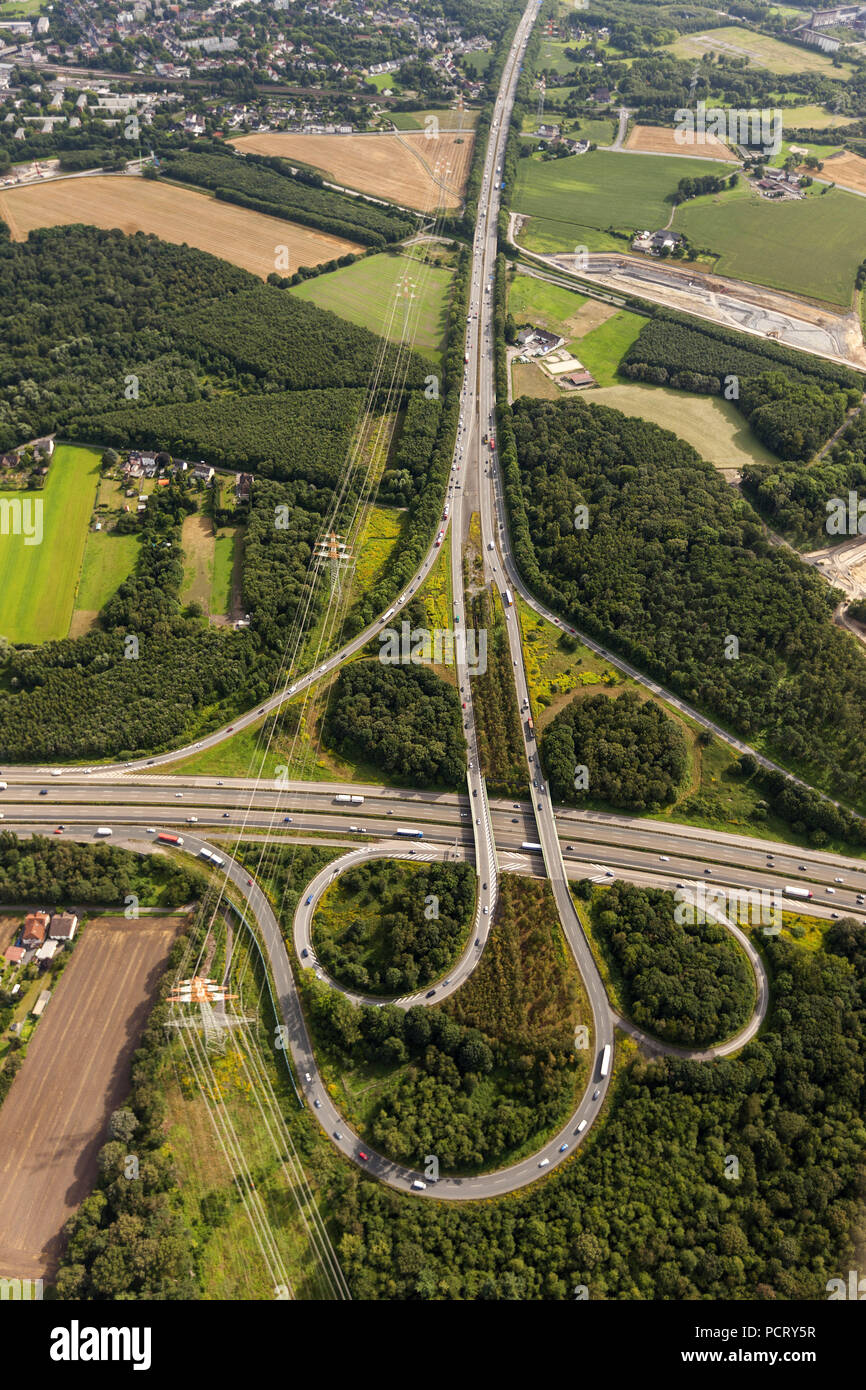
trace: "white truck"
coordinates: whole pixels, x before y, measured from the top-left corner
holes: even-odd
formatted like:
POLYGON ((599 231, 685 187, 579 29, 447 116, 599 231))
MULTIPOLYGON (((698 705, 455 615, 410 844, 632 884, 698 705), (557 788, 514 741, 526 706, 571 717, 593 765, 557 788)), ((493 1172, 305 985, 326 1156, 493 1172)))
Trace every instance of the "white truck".
POLYGON ((109 837, 113 834, 112 828, 101 826, 96 828, 95 835, 102 838, 109 837))
POLYGON ((364 803, 364 797, 360 795, 337 794, 334 798, 335 804, 348 805, 359 805, 364 803))

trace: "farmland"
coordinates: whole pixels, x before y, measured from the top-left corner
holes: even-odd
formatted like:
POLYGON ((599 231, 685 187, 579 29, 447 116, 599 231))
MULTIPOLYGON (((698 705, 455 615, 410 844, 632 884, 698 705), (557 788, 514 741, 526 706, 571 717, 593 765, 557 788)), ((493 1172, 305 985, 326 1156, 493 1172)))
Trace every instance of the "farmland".
POLYGON ((866 237, 866 201, 838 190, 792 202, 772 203, 760 198, 745 187, 719 198, 697 198, 678 209, 673 228, 686 234, 694 245, 708 247, 719 255, 714 267, 718 273, 842 306, 850 305, 856 269, 862 257, 863 242, 866 237))
POLYGON ((9 226, 14 240, 22 241, 36 227, 90 224, 106 229, 116 228, 130 235, 141 230, 172 243, 190 245, 241 267, 264 279, 275 270, 276 247, 287 246, 290 267, 315 265, 361 249, 355 243, 221 201, 186 188, 135 178, 101 176, 61 180, 0 191, 0 216, 9 226))
POLYGON ((136 921, 110 917, 90 922, 60 980, 0 1114, 0 1270, 23 1277, 50 1276, 57 1265, 63 1222, 92 1188, 97 1172, 96 1161, 109 1115, 123 1100, 129 1084, 129 1061, 154 1000, 156 981, 182 919, 146 917, 136 921))
POLYGON ((668 50, 680 59, 693 60, 711 52, 733 58, 746 58, 751 66, 763 68, 777 74, 814 73, 837 77, 849 77, 852 71, 850 64, 843 63, 836 69, 830 57, 816 50, 782 42, 774 38, 735 25, 711 29, 703 32, 684 35, 668 46, 668 50))
POLYGON ((407 256, 383 253, 310 280, 292 288, 291 293, 323 309, 329 309, 353 323, 370 329, 394 341, 408 337, 417 351, 438 361, 444 340, 452 272, 444 268, 425 265, 407 256))
POLYGON ((92 624, 100 610, 133 570, 138 556, 139 538, 135 535, 120 535, 104 531, 87 531, 81 574, 75 598, 70 635, 78 635, 92 624))
POLYGON ((828 112, 825 108, 816 104, 806 104, 792 107, 782 107, 783 129, 789 130, 798 128, 809 129, 832 129, 850 124, 852 120, 851 116, 828 112))
MULTIPOLYGON (((518 275, 509 290, 509 310, 518 323, 529 321, 567 339, 567 346, 592 374, 601 387, 612 385, 616 379, 619 362, 644 325, 643 317, 627 311, 617 311, 611 306, 528 275, 518 275)), ((514 364, 514 393, 556 398, 560 393, 546 375, 534 365, 514 364)))
MULTIPOLYGON (((733 162, 737 162, 737 155, 716 136, 707 132, 702 135, 700 144, 685 143, 680 132, 671 127, 661 127, 636 125, 630 131, 624 147, 630 151, 677 156, 696 155, 706 159, 733 162)), ((698 137, 692 135, 693 141, 698 137)))
POLYGON ((719 174, 719 161, 684 158, 650 158, 637 154, 596 150, 582 156, 572 156, 547 162, 533 158, 520 160, 513 202, 514 210, 532 218, 519 239, 528 249, 539 252, 572 251, 576 245, 585 245, 590 250, 623 249, 622 244, 606 232, 610 228, 630 233, 642 227, 653 229, 665 226, 672 210, 670 200, 681 178, 719 174))
POLYGON ((758 442, 744 418, 733 403, 716 396, 700 396, 642 383, 618 384, 590 393, 592 402, 612 406, 627 415, 645 419, 673 432, 689 443, 709 462, 723 471, 738 471, 751 462, 772 463, 775 457, 758 442))
POLYGON ((441 133, 436 139, 427 139, 425 132, 408 131, 400 134, 312 135, 287 132, 270 132, 242 137, 231 142, 243 151, 295 160, 319 170, 326 178, 343 186, 425 212, 433 212, 443 194, 434 177, 435 166, 445 186, 444 203, 448 209, 458 206, 464 189, 473 147, 473 135, 469 131, 465 135, 441 133))
POLYGON ((3 499, 29 504, 42 503, 42 543, 28 545, 25 534, 0 534, 0 632, 12 642, 41 642, 67 636, 99 473, 99 455, 91 450, 62 446, 56 450, 43 491, 0 494, 3 499))
POLYGON ((851 152, 846 151, 825 160, 823 170, 820 171, 820 177, 836 183, 840 186, 862 194, 866 192, 866 159, 851 152))

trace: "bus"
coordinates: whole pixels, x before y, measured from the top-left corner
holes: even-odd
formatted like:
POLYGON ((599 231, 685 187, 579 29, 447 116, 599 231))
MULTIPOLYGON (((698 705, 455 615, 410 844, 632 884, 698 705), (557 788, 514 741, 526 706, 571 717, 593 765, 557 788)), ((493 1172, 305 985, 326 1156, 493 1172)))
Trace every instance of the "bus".
POLYGON ((506 589, 504 595, 504 602, 506 607, 511 607, 513 604, 513 598, 510 590, 506 589))
POLYGON ((407 829, 400 828, 395 832, 398 837, 419 839, 423 839, 423 831, 419 830, 407 829))
POLYGON ((523 842, 521 846, 522 850, 527 851, 542 852, 542 847, 540 843, 532 842, 523 842))
POLYGON ((611 1054, 611 1046, 607 1045, 602 1049, 599 1073, 601 1078, 605 1078, 608 1074, 609 1070, 611 1054))
POLYGON ((165 833, 159 833, 156 838, 158 842, 169 844, 179 847, 183 846, 184 841, 182 837, 177 836, 165 833))

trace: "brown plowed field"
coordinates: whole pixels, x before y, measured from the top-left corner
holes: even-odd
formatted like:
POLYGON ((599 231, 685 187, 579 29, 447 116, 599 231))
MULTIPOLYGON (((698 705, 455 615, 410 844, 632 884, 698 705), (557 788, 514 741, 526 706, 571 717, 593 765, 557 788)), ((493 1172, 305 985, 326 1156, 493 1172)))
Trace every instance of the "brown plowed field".
POLYGON ((846 151, 823 160, 823 170, 819 171, 808 170, 801 165, 801 173, 817 173, 818 178, 835 181, 839 186, 861 193, 866 193, 866 159, 853 153, 846 151))
POLYGON ((205 194, 159 182, 132 177, 93 176, 28 185, 0 192, 0 218, 8 224, 14 240, 23 241, 34 228, 82 223, 132 234, 140 230, 176 244, 186 243, 243 268, 264 279, 275 270, 276 247, 287 246, 290 272, 302 265, 316 265, 362 249, 358 244, 211 198, 205 194))
MULTIPOLYGON (((682 156, 694 155, 706 159, 714 159, 737 162, 737 155, 715 135, 705 132, 700 135, 700 143, 691 144, 677 141, 675 137, 677 133, 674 128, 635 125, 629 133, 624 148, 630 151, 682 156)), ((697 143, 697 133, 694 138, 697 143)))
POLYGON ((178 917, 144 917, 135 922, 119 918, 100 918, 87 925, 36 1029, 23 1064, 0 1111, 0 1277, 53 1277, 61 1249, 63 1224, 92 1188, 97 1175, 97 1154, 105 1140, 108 1115, 123 1102, 129 1087, 129 1063, 152 1006, 168 953, 182 920, 178 917))
POLYGON ((440 134, 433 140, 420 131, 396 134, 320 135, 286 132, 269 132, 244 136, 230 142, 244 151, 294 160, 315 167, 331 182, 421 211, 433 212, 441 195, 447 208, 458 206, 464 192, 474 141, 474 134, 440 134))

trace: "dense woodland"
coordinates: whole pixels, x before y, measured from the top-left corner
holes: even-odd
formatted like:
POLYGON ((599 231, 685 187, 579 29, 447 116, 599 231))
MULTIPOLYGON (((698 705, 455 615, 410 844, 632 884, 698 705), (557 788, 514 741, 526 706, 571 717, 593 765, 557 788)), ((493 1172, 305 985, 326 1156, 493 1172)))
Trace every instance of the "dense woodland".
POLYGON ((323 732, 326 743, 341 752, 383 770, 406 786, 461 788, 466 782, 466 748, 461 726, 460 702, 456 688, 442 679, 426 664, 393 665, 374 660, 364 660, 344 665, 339 672, 324 721, 323 732))
MULTIPOLYGON (((17 758, 126 756, 168 746, 206 723, 210 727, 269 692, 308 581, 313 545, 332 509, 363 399, 382 345, 377 337, 203 253, 147 237, 77 227, 35 232, 22 245, 0 240, 0 450, 49 432, 114 446, 157 446, 178 455, 255 472, 258 478, 249 512, 242 581, 251 627, 244 633, 219 631, 180 607, 183 572, 179 527, 194 505, 186 486, 178 480, 122 525, 139 531, 143 540, 136 569, 102 613, 99 627, 83 637, 4 651, 6 679, 0 697, 0 757, 17 758), (129 631, 139 636, 139 660, 123 660, 124 638, 129 631), (124 383, 129 374, 139 378, 139 400, 125 400, 124 383)), ((403 490, 410 508, 406 547, 411 558, 434 524, 431 501, 450 420, 450 408, 437 417, 436 449, 415 457, 403 490)), ((422 393, 428 364, 410 354, 403 386, 411 402, 422 393)), ((383 375, 389 379, 399 349, 384 348, 383 375)), ((313 622, 324 594, 320 585, 307 612, 313 622)), ((351 513, 357 500, 355 485, 347 488, 343 504, 351 513)))
POLYGON ((692 323, 661 311, 648 322, 625 355, 620 369, 627 377, 700 393, 725 395, 743 412, 756 436, 780 458, 802 460, 809 458, 844 421, 846 409, 860 401, 864 380, 853 370, 770 343, 756 344, 754 339, 712 325, 692 323))
POLYGON ((621 809, 653 810, 675 801, 687 766, 687 751, 683 732, 654 700, 643 701, 635 691, 626 691, 614 700, 603 694, 571 700, 545 729, 541 744, 542 760, 554 799, 573 804, 602 801, 621 809), (579 767, 587 771, 577 779, 576 774, 579 767))
POLYGON ((473 703, 478 731, 480 759, 489 790, 494 794, 525 796, 528 783, 524 733, 515 697, 514 677, 503 612, 500 601, 492 598, 489 587, 470 599, 471 625, 476 631, 487 633, 487 665, 485 671, 472 678, 473 703))
POLYGON ((852 534, 866 534, 866 506, 858 513, 857 502, 866 501, 866 416, 861 410, 852 419, 826 455, 803 468, 791 463, 767 464, 748 463, 743 471, 742 486, 746 494, 771 525, 798 543, 815 546, 840 543, 849 538, 848 533, 830 534, 827 529, 831 514, 828 504, 839 498, 848 508, 850 491, 856 494, 852 534))
POLYGON ((426 1154, 437 1155, 443 1172, 490 1166, 568 1117, 581 1055, 574 1050, 574 1030, 579 1018, 579 976, 567 957, 549 886, 504 874, 490 938, 482 960, 459 992, 440 1007, 357 1006, 304 973, 304 992, 315 1038, 346 1065, 360 1061, 403 1068, 395 1084, 382 1098, 369 1125, 369 1141, 394 1158, 423 1169, 426 1154))
POLYGON ((203 876, 162 855, 144 856, 102 843, 79 843, 40 836, 24 839, 6 830, 0 832, 0 903, 32 902, 51 907, 73 904, 122 907, 127 896, 133 893, 142 904, 173 907, 190 900, 203 886, 203 876))
POLYGON ((690 1047, 704 1047, 724 1041, 747 1023, 755 1002, 754 978, 747 958, 724 926, 711 920, 680 925, 674 919, 675 901, 671 893, 615 881, 607 891, 596 893, 591 908, 593 927, 621 985, 622 1002, 631 1021, 667 1042, 690 1047))
POLYGON ((409 865, 378 860, 348 870, 329 888, 313 919, 312 939, 319 960, 328 973, 350 988, 368 993, 398 996, 424 987, 448 971, 467 936, 475 905, 475 873, 466 863, 409 865))
POLYGON ((762 739, 778 760, 800 765, 814 782, 857 803, 862 797, 866 759, 860 734, 866 702, 866 660, 853 639, 832 626, 833 592, 793 554, 768 544, 751 510, 685 442, 651 424, 576 400, 554 403, 521 398, 499 430, 516 559, 525 577, 542 599, 577 625, 611 644, 638 667, 748 737, 762 739), (590 528, 575 532, 572 516, 577 503, 589 506, 590 528))

